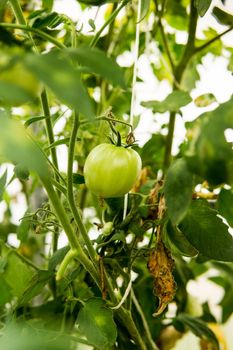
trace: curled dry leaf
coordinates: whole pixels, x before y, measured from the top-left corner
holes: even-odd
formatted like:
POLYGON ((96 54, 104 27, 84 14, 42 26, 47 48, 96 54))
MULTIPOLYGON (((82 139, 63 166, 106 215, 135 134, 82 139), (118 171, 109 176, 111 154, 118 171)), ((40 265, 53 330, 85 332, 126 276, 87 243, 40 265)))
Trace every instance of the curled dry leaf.
POLYGON ((174 261, 171 256, 170 252, 168 250, 160 240, 155 249, 152 250, 149 259, 148 264, 148 268, 150 272, 154 278, 154 293, 159 299, 159 306, 153 316, 157 316, 161 314, 165 309, 168 303, 172 301, 175 295, 176 289, 176 284, 172 272, 174 265, 174 261))
POLYGON ((138 192, 142 186, 146 183, 148 176, 148 170, 145 166, 141 171, 134 186, 131 191, 134 192, 138 192))

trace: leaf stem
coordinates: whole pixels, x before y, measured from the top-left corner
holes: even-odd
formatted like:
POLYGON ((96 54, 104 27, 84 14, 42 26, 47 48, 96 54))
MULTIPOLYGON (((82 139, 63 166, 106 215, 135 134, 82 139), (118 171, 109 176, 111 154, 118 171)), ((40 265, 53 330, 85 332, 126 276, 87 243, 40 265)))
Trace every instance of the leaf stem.
POLYGON ((164 165, 163 163, 164 169, 167 169, 170 163, 171 152, 172 148, 174 131, 175 127, 176 114, 175 112, 171 112, 170 114, 168 128, 168 133, 166 139, 165 151, 164 158, 164 165))
POLYGON ((133 290, 132 288, 131 290, 131 294, 133 302, 140 316, 141 317, 145 332, 147 336, 148 341, 151 346, 151 349, 155 350, 159 350, 159 349, 155 343, 151 335, 151 333, 146 319, 142 309, 137 299, 133 290))
MULTIPOLYGON (((45 119, 46 129, 47 134, 49 142, 50 145, 54 143, 55 139, 54 140, 53 128, 51 120, 50 108, 49 107, 47 93, 45 89, 42 92, 41 96, 41 100, 43 112, 46 117, 45 119)), ((56 149, 54 148, 50 148, 51 155, 54 166, 58 169, 58 163, 56 149)), ((57 177, 57 181, 59 182, 59 180, 57 177)))
POLYGON ((79 261, 90 274, 94 280, 98 287, 100 284, 99 277, 96 269, 93 264, 86 255, 69 221, 65 211, 61 203, 60 199, 58 195, 54 189, 49 179, 41 177, 41 180, 47 192, 49 198, 57 215, 64 230, 67 236, 72 249, 77 252, 77 258, 79 261))
POLYGON ((90 43, 90 47, 94 47, 98 41, 100 37, 101 34, 104 30, 116 17, 121 10, 129 1, 130 0, 123 0, 120 6, 114 10, 107 20, 96 34, 93 38, 90 43))
POLYGON ((223 36, 228 33, 232 30, 233 30, 233 26, 230 27, 226 30, 219 34, 202 45, 199 46, 195 48, 194 52, 192 53, 195 54, 203 50, 209 46, 213 43, 218 40, 223 36))
POLYGON ((78 255, 77 251, 73 249, 70 249, 64 258, 61 264, 60 265, 58 270, 56 274, 56 280, 58 281, 62 279, 66 270, 66 269, 71 261, 72 261, 74 257, 78 255))
POLYGON ((74 116, 73 127, 70 139, 69 147, 68 152, 67 178, 67 195, 70 207, 71 210, 74 216, 75 221, 80 232, 83 238, 87 248, 88 252, 93 263, 96 264, 96 254, 91 241, 88 236, 86 229, 83 223, 79 212, 77 208, 77 203, 75 202, 73 190, 73 168, 74 152, 77 135, 78 129, 80 124, 79 121, 78 114, 74 111, 74 116))
POLYGON ((87 121, 85 120, 80 122, 80 126, 81 125, 89 123, 92 123, 96 121, 103 120, 109 121, 109 122, 122 124, 130 127, 131 131, 132 129, 132 125, 130 123, 120 120, 109 117, 103 116, 101 116, 94 119, 95 120, 87 121))
POLYGON ((146 346, 138 330, 132 317, 130 312, 129 311, 122 308, 115 310, 115 313, 123 324, 124 324, 130 335, 135 342, 137 347, 137 349, 144 350, 149 350, 146 346))
POLYGON ((195 42, 196 30, 197 26, 198 14, 195 5, 195 0, 191 0, 190 9, 190 18, 188 32, 188 39, 181 59, 175 70, 175 78, 178 83, 180 83, 183 74, 192 56, 195 51, 195 42))
MULTIPOLYGON (((36 34, 45 40, 50 42, 54 44, 57 47, 61 49, 63 49, 67 47, 64 45, 56 39, 51 36, 48 34, 40 30, 29 26, 25 24, 27 22, 25 22, 21 24, 7 23, 0 23, 1 28, 2 27, 16 29, 20 29, 27 32, 31 32, 36 34)), ((22 17, 20 16, 19 16, 20 19, 22 17)), ((15 0, 14 2, 16 2, 15 0)), ((18 16, 17 19, 18 20, 18 16)))
POLYGON ((159 26, 162 38, 164 45, 164 46, 168 59, 169 60, 172 71, 174 74, 175 69, 175 65, 170 51, 166 35, 164 29, 161 19, 160 18, 158 24, 159 26))

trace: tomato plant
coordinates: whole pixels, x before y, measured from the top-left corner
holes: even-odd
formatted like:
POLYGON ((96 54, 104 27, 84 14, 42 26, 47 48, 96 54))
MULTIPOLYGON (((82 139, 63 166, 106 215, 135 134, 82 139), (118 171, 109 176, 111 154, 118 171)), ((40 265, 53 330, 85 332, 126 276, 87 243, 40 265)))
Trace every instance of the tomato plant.
POLYGON ((91 0, 44 0, 40 1, 2 0, 0 6, 0 348, 6 350, 44 349, 49 350, 126 350, 180 350, 182 346, 191 350, 219 349, 233 342, 224 331, 225 327, 232 327, 233 303, 232 289, 233 263, 233 174, 232 132, 233 128, 232 17, 230 1, 190 0, 123 0, 119 1, 91 0), (190 331, 198 338, 193 345, 190 331))
POLYGON ((97 146, 91 151, 86 160, 84 167, 84 176, 87 187, 95 194, 103 198, 116 197, 120 197, 128 193, 135 183, 141 169, 141 159, 137 152, 132 149, 110 144, 102 144, 97 146))

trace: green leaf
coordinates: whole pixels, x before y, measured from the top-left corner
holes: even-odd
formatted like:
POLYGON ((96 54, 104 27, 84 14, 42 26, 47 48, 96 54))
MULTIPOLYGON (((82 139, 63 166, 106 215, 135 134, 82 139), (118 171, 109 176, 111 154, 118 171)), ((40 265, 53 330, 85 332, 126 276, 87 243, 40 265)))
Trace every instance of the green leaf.
POLYGON ((0 18, 2 18, 2 14, 5 6, 6 6, 8 0, 2 0, 0 3, 0 18))
POLYGON ((100 350, 109 350, 114 344, 116 340, 117 335, 116 326, 113 319, 113 314, 112 310, 108 309, 102 299, 96 298, 92 298, 87 301, 84 306, 80 311, 78 317, 78 323, 80 331, 87 339, 87 341, 95 347, 100 350))
POLYGON ((116 2, 114 1, 116 0, 76 0, 79 2, 87 5, 88 6, 100 6, 106 3, 116 2))
POLYGON ((199 16, 203 17, 209 8, 211 4, 212 0, 196 0, 195 5, 197 9, 199 16))
POLYGON ((43 9, 36 10, 29 14, 27 18, 28 20, 33 19, 37 17, 46 12, 46 9, 45 8, 41 8, 43 9))
POLYGON ((197 107, 206 107, 210 105, 214 102, 216 102, 216 100, 215 96, 211 93, 209 93, 201 95, 196 98, 195 98, 194 102, 197 107))
POLYGON ((180 87, 184 90, 186 90, 190 92, 192 90, 196 87, 196 82, 200 80, 200 76, 198 71, 197 69, 199 62, 198 58, 193 58, 191 59, 186 68, 182 76, 180 87))
POLYGON ((173 224, 174 225, 178 224, 184 217, 188 209, 191 202, 192 196, 192 191, 193 177, 187 167, 186 162, 183 158, 181 158, 172 163, 168 170, 167 174, 165 179, 164 190, 166 205, 168 210, 168 214, 173 224))
POLYGON ((54 2, 54 0, 42 0, 42 7, 48 11, 50 12, 52 10, 54 2))
POLYGON ((4 272, 7 265, 7 258, 5 257, 0 256, 0 274, 2 274, 4 272))
POLYGON ((64 246, 66 247, 61 248, 54 253, 54 255, 50 258, 49 263, 49 270, 51 271, 55 270, 56 266, 61 263, 64 258, 69 250, 71 248, 68 246, 64 246))
POLYGON ((222 310, 221 322, 223 323, 227 322, 230 317, 232 316, 233 310, 233 293, 229 292, 230 291, 232 290, 232 284, 226 281, 224 282, 226 282, 224 286, 225 291, 229 291, 225 293, 220 303, 218 304, 221 306, 222 310))
MULTIPOLYGON (((233 166, 233 152, 231 143, 226 141, 225 135, 224 133, 226 129, 233 128, 233 97, 227 102, 222 104, 214 110, 203 114, 195 121, 193 128, 193 138, 186 153, 186 160, 191 171, 207 180, 211 185, 219 185, 224 183, 231 184, 233 181, 233 174, 232 170, 233 166)), ((192 128, 189 132, 192 133, 192 128)))
POLYGON ((2 306, 6 303, 10 301, 12 298, 12 294, 11 294, 9 285, 6 282, 2 276, 0 276, 0 306, 2 306))
POLYGON ((184 1, 176 0, 177 1, 171 0, 167 0, 166 3, 166 10, 164 14, 164 17, 167 22, 172 27, 179 30, 187 30, 188 17, 187 15, 186 8, 183 3, 184 3, 184 1))
POLYGON ((182 232, 186 237, 191 244, 202 254, 210 259, 214 259, 222 261, 233 261, 233 239, 228 230, 228 226, 223 223, 221 219, 217 216, 218 212, 208 207, 204 201, 195 200, 192 204, 188 211, 186 216, 180 224, 179 227, 182 232))
POLYGON ((143 164, 143 168, 145 166, 151 166, 156 172, 162 165, 164 154, 165 138, 163 135, 159 134, 152 134, 151 138, 147 141, 143 147, 143 148, 138 150, 140 153, 142 160, 143 164))
POLYGON ((66 17, 55 12, 51 12, 53 13, 46 14, 42 14, 41 17, 36 18, 36 19, 33 24, 32 27, 39 29, 47 27, 50 28, 54 28, 58 26, 58 25, 62 23, 67 22, 67 18, 66 17))
POLYGON ((34 100, 34 96, 28 91, 27 90, 12 83, 4 81, 0 81, 0 105, 9 106, 7 105, 14 106, 18 106, 27 102, 30 101, 34 100))
POLYGON ((83 184, 85 183, 85 179, 83 175, 79 174, 77 174, 73 173, 73 183, 76 184, 83 184))
POLYGON ((88 22, 88 23, 91 27, 94 32, 96 30, 95 21, 93 19, 89 19, 88 22))
POLYGON ((173 226, 170 221, 169 221, 166 226, 166 234, 167 232, 166 239, 168 244, 171 251, 175 253, 183 256, 192 257, 197 256, 198 252, 190 243, 184 235, 179 229, 179 228, 173 226))
POLYGON ((32 124, 39 121, 46 119, 46 116, 37 116, 35 117, 31 117, 25 121, 24 125, 26 128, 32 124))
POLYGON ((100 50, 96 48, 82 47, 74 49, 69 49, 68 51, 73 58, 77 59, 80 64, 85 67, 90 71, 101 76, 111 83, 115 86, 119 86, 125 88, 124 76, 122 68, 113 60, 107 56, 105 52, 100 50))
POLYGON ((25 181, 29 179, 29 176, 30 174, 27 167, 26 167, 22 164, 20 163, 16 165, 14 169, 14 173, 17 178, 22 181, 25 181))
POLYGON ((2 111, 0 111, 0 119, 1 123, 0 134, 0 142, 1 156, 15 163, 20 163, 24 166, 30 170, 34 170, 39 174, 44 177, 48 176, 48 169, 46 161, 43 154, 40 150, 32 140, 30 136, 26 132, 23 126, 17 121, 9 119, 7 115, 2 111))
MULTIPOLYGON (((46 146, 45 150, 50 150, 48 149, 54 148, 61 145, 68 145, 70 140, 70 137, 65 137, 67 138, 58 139, 60 140, 55 141, 47 147, 46 146)), ((77 138, 76 141, 80 141, 80 138, 77 138)))
POLYGON ((233 192, 230 188, 229 190, 222 188, 218 196, 217 204, 217 208, 219 212, 219 214, 225 218, 230 226, 233 227, 233 192))
POLYGON ((8 249, 9 251, 7 257, 7 264, 4 272, 2 276, 7 284, 9 285, 11 292, 13 296, 20 297, 21 295, 27 287, 29 282, 35 273, 35 270, 20 258, 20 256, 16 254, 13 250, 8 249))
POLYGON ((204 321, 201 320, 197 318, 195 318, 186 314, 181 313, 174 319, 175 323, 177 321, 179 322, 190 329, 192 333, 193 333, 197 336, 202 339, 205 339, 209 341, 215 346, 217 350, 219 350, 219 344, 217 339, 215 335, 211 329, 207 327, 207 326, 204 321))
POLYGON ((140 12, 141 16, 139 22, 139 23, 145 18, 149 11, 150 7, 150 0, 142 0, 141 3, 141 7, 140 12))
POLYGON ((45 270, 41 270, 37 272, 37 274, 32 277, 28 282, 26 288, 20 293, 20 297, 18 302, 20 306, 21 305, 27 304, 31 299, 40 294, 40 293, 45 286, 50 280, 53 276, 53 272, 45 270))
MULTIPOLYGON (((17 228, 17 238, 22 242, 26 242, 29 234, 30 226, 30 218, 26 217, 24 218, 22 218, 18 227, 17 228)), ((24 215, 25 217, 28 213, 28 212, 27 210, 24 215)))
POLYGON ((75 109, 87 117, 90 118, 94 117, 94 112, 92 100, 90 98, 86 89, 81 81, 80 74, 71 64, 67 57, 62 53, 55 50, 49 53, 40 56, 38 55, 27 55, 25 59, 25 64, 29 70, 30 70, 51 89, 56 96, 70 107, 75 109))
POLYGON ((220 24, 227 25, 232 25, 233 23, 233 15, 230 14, 217 7, 214 7, 213 10, 212 14, 220 24))
POLYGON ((5 171, 1 177, 0 178, 0 201, 2 200, 3 194, 4 193, 7 179, 7 170, 5 170, 5 171))
POLYGON ((209 279, 214 282, 221 286, 225 291, 225 293, 220 303, 219 304, 222 308, 222 322, 225 323, 229 318, 232 314, 233 310, 233 293, 229 292, 233 290, 233 266, 229 264, 224 263, 214 262, 213 265, 214 268, 219 270, 219 274, 218 276, 210 277, 209 279))
POLYGON ((162 101, 150 101, 142 102, 143 107, 152 108, 153 112, 164 113, 168 111, 179 112, 180 108, 190 103, 192 100, 188 92, 182 91, 175 91, 168 95, 166 99, 162 101))

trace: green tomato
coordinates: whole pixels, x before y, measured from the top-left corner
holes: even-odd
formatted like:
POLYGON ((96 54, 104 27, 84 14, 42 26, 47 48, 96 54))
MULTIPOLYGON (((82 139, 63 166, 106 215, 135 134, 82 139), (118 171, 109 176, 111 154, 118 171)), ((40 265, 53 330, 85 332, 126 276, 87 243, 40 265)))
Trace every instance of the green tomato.
POLYGON ((90 191, 99 196, 105 198, 120 197, 128 193, 135 183, 141 169, 141 159, 138 153, 132 149, 117 146, 110 144, 100 144, 93 149, 88 156, 84 165, 84 174, 86 186, 90 191))

